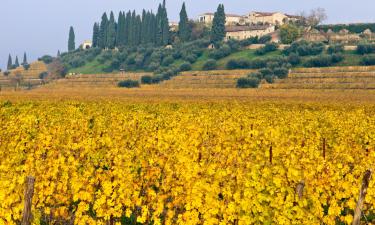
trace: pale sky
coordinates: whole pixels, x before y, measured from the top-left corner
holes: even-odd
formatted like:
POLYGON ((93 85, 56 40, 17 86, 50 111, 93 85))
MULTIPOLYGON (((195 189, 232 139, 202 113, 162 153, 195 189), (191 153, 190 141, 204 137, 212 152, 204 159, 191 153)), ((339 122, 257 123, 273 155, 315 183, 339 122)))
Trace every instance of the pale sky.
MULTIPOLYGON (((99 20, 103 12, 113 10, 117 16, 119 10, 126 11, 136 9, 139 13, 143 8, 156 10, 159 0, 115 0, 0 0, 0 68, 5 69, 8 56, 10 52, 14 60, 16 54, 21 62, 24 50, 28 54, 29 62, 44 54, 56 55, 57 50, 66 51, 67 47, 68 32, 71 25, 75 28, 77 47, 84 39, 91 39, 92 27, 94 22, 99 20)), ((375 0, 358 0, 354 1, 348 0, 205 0, 185 0, 189 17, 195 19, 200 14, 206 12, 214 12, 220 2, 225 5, 226 13, 242 14, 246 14, 251 11, 279 11, 292 14, 304 11, 308 11, 313 8, 322 7, 326 9, 328 16, 327 23, 370 22, 375 22, 375 0)), ((178 21, 178 16, 183 0, 167 0, 168 15, 171 21, 178 21)))

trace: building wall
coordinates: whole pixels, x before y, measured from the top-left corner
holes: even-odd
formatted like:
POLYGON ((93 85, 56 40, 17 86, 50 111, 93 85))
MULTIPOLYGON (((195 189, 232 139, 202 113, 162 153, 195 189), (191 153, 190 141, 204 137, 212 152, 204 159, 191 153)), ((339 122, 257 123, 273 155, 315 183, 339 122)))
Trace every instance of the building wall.
POLYGON ((227 32, 226 35, 226 40, 234 39, 237 40, 243 40, 249 38, 258 36, 259 37, 264 36, 271 33, 275 31, 275 27, 273 26, 271 26, 266 29, 262 30, 249 30, 241 31, 227 32))
POLYGON ((258 14, 254 12, 251 12, 248 17, 250 23, 255 24, 261 23, 266 24, 264 23, 272 24, 276 25, 277 24, 281 25, 284 24, 284 20, 287 18, 288 18, 285 14, 279 13, 275 13, 271 15, 267 15, 263 16, 258 14))
MULTIPOLYGON (((245 19, 244 17, 236 16, 226 16, 226 26, 228 26, 240 24, 245 24, 245 19)), ((201 22, 207 25, 211 25, 213 21, 214 17, 214 15, 206 14, 199 16, 199 22, 201 22)))

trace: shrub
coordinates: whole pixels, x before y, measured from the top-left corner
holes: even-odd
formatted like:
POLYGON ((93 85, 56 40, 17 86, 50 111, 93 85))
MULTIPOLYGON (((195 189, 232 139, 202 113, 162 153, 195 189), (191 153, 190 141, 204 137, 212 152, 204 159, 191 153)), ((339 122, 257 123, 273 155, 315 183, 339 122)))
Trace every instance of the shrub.
POLYGON ((274 83, 275 78, 276 77, 272 75, 268 75, 264 77, 266 81, 266 82, 271 84, 274 83))
POLYGON ((152 77, 152 83, 156 83, 154 84, 159 83, 162 81, 163 81, 163 75, 159 74, 155 75, 152 77))
POLYGON ((322 55, 318 56, 312 57, 307 60, 304 65, 307 67, 327 67, 332 65, 332 58, 330 56, 326 55, 322 55))
POLYGON ((341 44, 333 44, 335 45, 330 45, 327 50, 327 53, 330 54, 339 53, 343 53, 344 51, 344 46, 341 44))
POLYGON ((255 53, 257 55, 262 55, 266 54, 270 52, 276 51, 278 49, 278 45, 275 43, 268 43, 263 47, 261 48, 256 50, 255 53))
POLYGON ((375 55, 367 55, 365 56, 361 59, 361 60, 360 64, 363 65, 375 65, 375 55))
POLYGON ((295 53, 299 55, 300 56, 319 55, 320 54, 324 51, 325 45, 322 43, 311 42, 303 41, 300 41, 292 43, 290 47, 284 50, 284 54, 289 55, 292 53, 295 53))
POLYGON ((4 74, 4 76, 9 76, 10 75, 10 71, 6 71, 2 74, 4 74))
POLYGON ((367 54, 374 53, 375 51, 375 44, 359 44, 357 47, 357 53, 362 55, 367 54))
POLYGON ((338 63, 342 61, 343 61, 344 57, 343 55, 339 53, 336 53, 331 55, 331 60, 333 64, 338 63))
POLYGON ((146 75, 145 75, 141 77, 141 83, 144 84, 152 84, 153 83, 153 79, 152 76, 146 75))
POLYGON ((281 79, 284 79, 288 77, 288 73, 289 73, 288 69, 283 67, 278 67, 280 68, 275 68, 273 71, 274 76, 275 76, 281 79))
POLYGON ((203 70, 215 70, 217 66, 217 64, 215 60, 210 59, 206 61, 203 66, 203 70))
POLYGON ((39 75, 39 79, 44 79, 48 77, 48 72, 41 72, 39 75))
POLYGON ((139 82, 135 80, 133 80, 127 79, 129 80, 124 80, 119 82, 118 85, 118 87, 122 87, 129 88, 139 87, 139 82))
POLYGON ((249 61, 245 59, 233 59, 229 60, 226 66, 227 69, 244 69, 249 68, 251 64, 250 61, 249 61))
POLYGON ((270 75, 273 75, 273 71, 271 69, 267 68, 262 68, 264 69, 260 69, 259 72, 262 76, 263 77, 270 75))
POLYGON ((263 79, 263 77, 262 73, 258 72, 253 72, 249 74, 248 77, 255 78, 259 79, 259 80, 263 79))
POLYGON ((162 64, 162 66, 168 66, 174 62, 174 58, 172 56, 168 56, 164 58, 162 64))
POLYGON ((151 62, 148 67, 148 70, 153 71, 157 70, 160 66, 160 64, 156 62, 151 62))
POLYGON ((299 56, 297 56, 299 55, 295 53, 291 53, 288 57, 287 60, 291 65, 295 66, 299 64, 300 64, 301 60, 299 56))
POLYGON ((197 56, 193 54, 189 54, 191 55, 187 55, 185 58, 185 60, 191 63, 193 63, 197 61, 197 56))
POLYGON ((270 35, 267 35, 260 37, 258 42, 261 44, 264 44, 271 41, 272 37, 270 35))
POLYGON ((248 68, 255 69, 265 68, 267 64, 267 61, 269 60, 261 59, 255 59, 251 61, 250 60, 248 68))
POLYGON ((237 80, 237 88, 257 88, 259 86, 260 82, 261 81, 257 78, 253 77, 248 77, 250 78, 241 78, 237 80))
POLYGON ((192 69, 192 65, 188 62, 184 62, 186 63, 181 64, 179 70, 182 71, 190 71, 192 69))
POLYGON ((255 37, 253 37, 243 40, 240 41, 240 45, 244 47, 244 46, 248 46, 252 44, 256 44, 259 43, 259 40, 257 36, 255 37))
POLYGON ((42 61, 46 64, 50 64, 53 60, 53 57, 48 55, 45 55, 43 56, 39 58, 38 57, 38 61, 42 61))
POLYGON ((29 70, 30 66, 30 65, 26 63, 27 64, 23 64, 23 66, 25 70, 29 70))
POLYGON ((223 45, 221 48, 212 50, 209 54, 209 57, 217 60, 225 57, 231 54, 231 48, 227 45, 223 45))

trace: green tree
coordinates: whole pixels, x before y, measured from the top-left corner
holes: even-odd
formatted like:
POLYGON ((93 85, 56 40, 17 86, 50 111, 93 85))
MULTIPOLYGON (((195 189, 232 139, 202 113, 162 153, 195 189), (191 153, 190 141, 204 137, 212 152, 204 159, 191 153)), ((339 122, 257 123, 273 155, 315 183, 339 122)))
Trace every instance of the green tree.
POLYGON ((162 18, 162 33, 163 45, 167 45, 169 42, 170 33, 169 26, 169 21, 167 13, 166 5, 166 1, 164 0, 163 1, 163 7, 162 13, 163 11, 162 18))
POLYGON ((125 14, 124 12, 120 12, 118 18, 117 29, 116 42, 116 46, 121 46, 125 45, 125 14))
POLYGON ((60 50, 58 50, 57 55, 57 57, 60 57, 61 55, 60 50))
POLYGON ((100 24, 100 28, 98 44, 99 47, 104 49, 105 48, 107 47, 107 36, 108 18, 106 13, 105 12, 102 16, 101 22, 100 24))
POLYGON ((180 12, 180 16, 179 27, 178 36, 181 41, 185 42, 190 40, 192 32, 191 26, 190 26, 186 10, 185 1, 182 6, 182 8, 180 12))
POLYGON ((280 38, 282 43, 285 44, 290 44, 297 40, 300 36, 300 31, 298 27, 292 24, 284 24, 280 29, 280 38))
POLYGON ((132 14, 130 10, 129 10, 126 15, 125 20, 125 33, 126 35, 124 39, 124 43, 125 45, 129 45, 131 37, 131 33, 132 19, 132 14))
POLYGON ((74 29, 71 25, 69 33, 68 46, 68 51, 71 52, 69 51, 74 51, 75 49, 75 36, 74 29))
POLYGON ((225 14, 224 5, 223 4, 219 4, 219 5, 216 12, 215 12, 212 26, 211 33, 211 41, 216 44, 224 40, 224 39, 226 35, 225 25, 226 23, 226 18, 225 14))
POLYGON ((14 66, 17 67, 19 67, 20 66, 18 58, 18 56, 16 56, 15 62, 14 66))
POLYGON ((24 53, 22 65, 24 65, 28 64, 27 60, 27 56, 25 51, 24 53))
POLYGON ((93 35, 92 39, 93 47, 98 47, 99 37, 100 32, 100 28, 98 23, 94 23, 93 30, 93 35))
POLYGON ((116 24, 113 12, 111 11, 110 15, 110 19, 108 24, 107 37, 107 44, 106 46, 111 49, 113 49, 115 47, 116 41, 116 24))
POLYGON ((7 70, 11 70, 13 67, 12 58, 10 54, 9 54, 7 66, 7 70))

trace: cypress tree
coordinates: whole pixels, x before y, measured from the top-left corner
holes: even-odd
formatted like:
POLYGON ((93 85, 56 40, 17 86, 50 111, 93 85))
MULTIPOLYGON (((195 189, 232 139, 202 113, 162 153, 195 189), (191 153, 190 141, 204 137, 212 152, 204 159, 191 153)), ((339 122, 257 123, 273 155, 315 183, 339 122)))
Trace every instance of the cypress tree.
POLYGON ((99 24, 97 23, 95 23, 93 27, 93 35, 92 39, 93 47, 98 47, 99 35, 100 31, 99 24))
POLYGON ((167 1, 163 0, 162 19, 162 39, 163 39, 162 43, 163 45, 167 45, 169 42, 169 35, 170 37, 169 30, 169 22, 167 14, 166 3, 166 2, 167 1))
POLYGON ((113 49, 115 47, 116 41, 116 24, 113 12, 111 11, 110 15, 110 19, 108 24, 107 37, 107 44, 106 46, 111 49, 113 49))
POLYGON ((147 42, 147 36, 148 38, 147 29, 147 14, 145 10, 143 9, 142 13, 141 28, 141 42, 142 44, 146 44, 147 42))
POLYGON ((136 16, 135 9, 131 14, 129 25, 129 34, 128 32, 129 38, 129 46, 134 46, 136 43, 136 38, 137 34, 135 33, 137 32, 136 25, 137 27, 136 22, 136 16))
POLYGON ((163 13, 162 5, 160 4, 159 4, 158 9, 158 11, 156 15, 156 35, 155 39, 156 45, 161 46, 163 43, 163 23, 162 19, 163 13))
POLYGON ((26 52, 24 52, 23 60, 22 65, 24 65, 28 64, 27 59, 26 52))
POLYGON ((11 70, 13 67, 12 58, 10 54, 9 54, 7 66, 7 70, 11 70))
POLYGON ((192 30, 189 24, 188 18, 185 5, 185 1, 182 6, 182 8, 180 14, 179 29, 178 33, 178 37, 179 37, 181 41, 186 42, 184 41, 189 41, 191 37, 192 30))
POLYGON ((219 4, 217 11, 215 12, 212 26, 211 33, 211 41, 216 44, 224 40, 226 33, 225 28, 226 18, 223 4, 219 4))
POLYGON ((60 50, 58 50, 57 55, 57 57, 60 57, 61 55, 60 50))
POLYGON ((68 46, 68 51, 70 52, 75 50, 75 35, 73 27, 71 25, 69 33, 68 46))
POLYGON ((130 10, 129 10, 126 15, 125 20, 125 37, 124 39, 125 43, 123 44, 128 45, 129 45, 129 43, 131 39, 131 25, 132 15, 130 10))
POLYGON ((104 49, 105 48, 107 47, 107 34, 108 18, 106 13, 104 13, 101 20, 99 33, 98 44, 99 47, 104 49))
POLYGON ((124 23, 125 21, 123 19, 123 12, 120 11, 118 18, 117 28, 116 35, 116 46, 121 46, 123 45, 123 41, 124 25, 125 25, 124 23))
POLYGON ((15 62, 14 66, 17 67, 19 67, 20 66, 18 58, 18 56, 16 56, 15 62))

